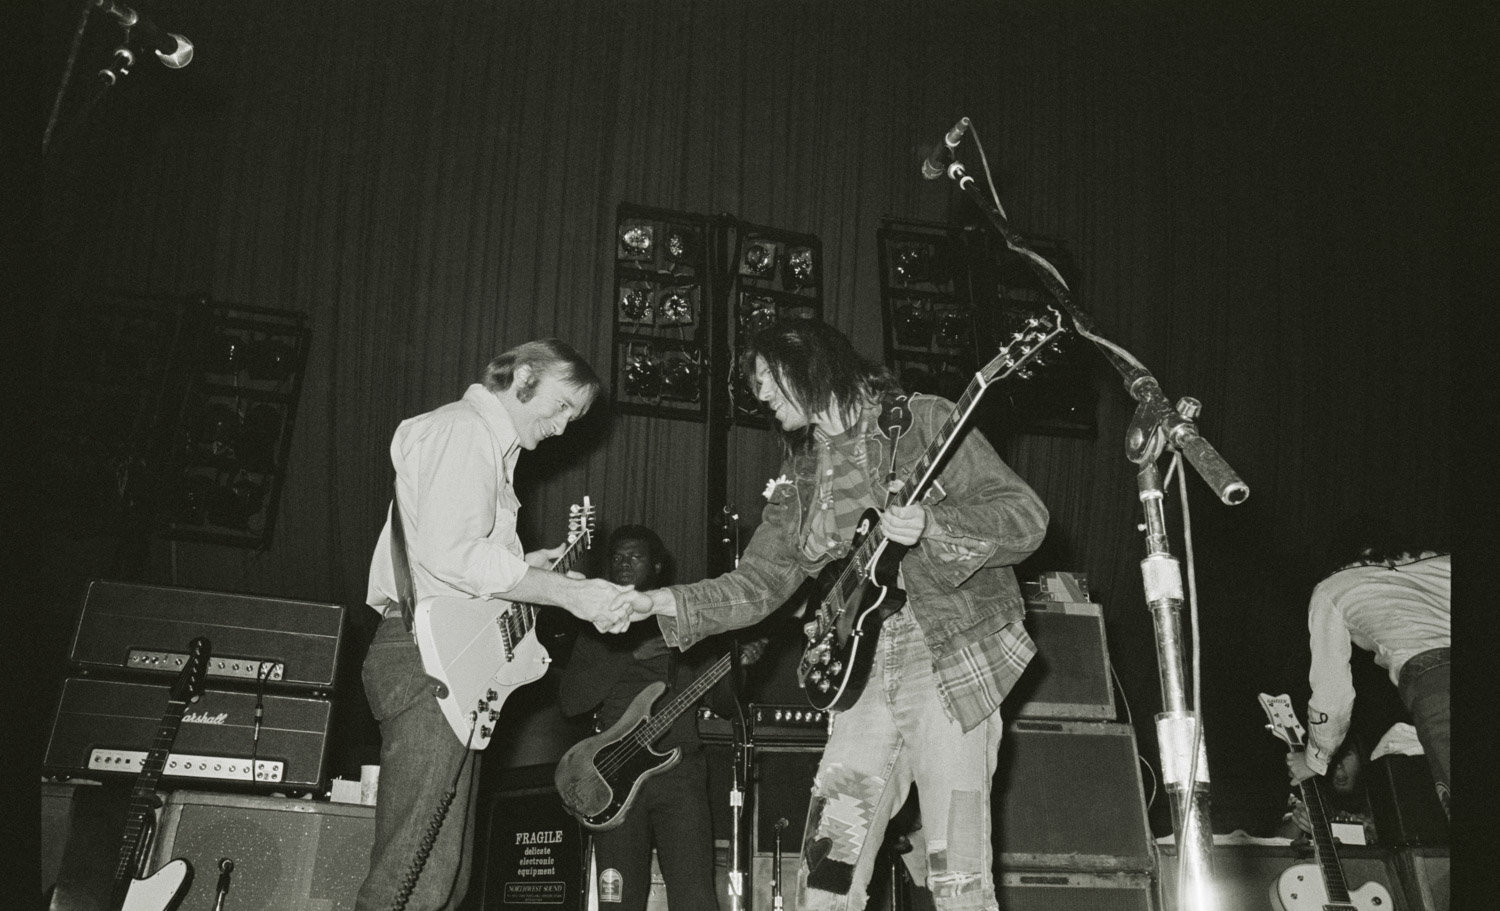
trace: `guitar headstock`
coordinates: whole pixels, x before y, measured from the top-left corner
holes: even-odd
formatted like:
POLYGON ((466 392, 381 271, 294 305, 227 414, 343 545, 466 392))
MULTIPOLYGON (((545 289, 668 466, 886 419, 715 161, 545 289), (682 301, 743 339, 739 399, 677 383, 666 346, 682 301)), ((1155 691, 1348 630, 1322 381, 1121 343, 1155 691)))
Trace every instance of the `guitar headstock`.
POLYGON ((191 641, 185 663, 173 685, 169 697, 171 701, 184 703, 195 701, 203 694, 204 684, 210 652, 210 643, 206 637, 197 637, 191 641))
POLYGON ((585 495, 581 505, 575 504, 570 507, 568 541, 570 545, 576 545, 580 549, 588 549, 592 543, 592 538, 596 523, 596 508, 591 504, 589 496, 585 495))
POLYGON ((1013 374, 1026 379, 1032 374, 1026 365, 1032 362, 1040 363, 1039 354, 1067 331, 1061 314, 1055 307, 1048 305, 1046 313, 1028 318, 1024 325, 1014 333, 1000 352, 981 369, 980 376, 985 385, 1013 374))
POLYGON ((1284 694, 1276 696, 1260 693, 1258 699, 1268 718, 1267 728, 1278 738, 1294 749, 1302 749, 1304 745, 1304 730, 1298 718, 1288 695, 1284 694))

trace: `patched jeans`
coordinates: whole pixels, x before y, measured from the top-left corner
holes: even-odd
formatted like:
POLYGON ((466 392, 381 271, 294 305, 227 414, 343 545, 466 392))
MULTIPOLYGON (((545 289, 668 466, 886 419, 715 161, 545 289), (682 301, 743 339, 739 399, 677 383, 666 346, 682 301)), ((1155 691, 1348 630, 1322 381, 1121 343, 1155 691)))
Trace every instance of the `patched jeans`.
MULTIPOLYGON (((451 786, 466 751, 441 712, 423 669, 418 648, 399 615, 382 620, 362 667, 362 679, 373 716, 379 723, 382 740, 371 869, 357 896, 356 911, 386 911, 406 878, 441 800, 451 786)), ((463 768, 454 799, 406 906, 407 911, 435 911, 457 907, 466 891, 472 865, 473 802, 480 752, 475 751, 463 768)))
POLYGON ((992 869, 990 793, 1003 727, 998 711, 965 735, 942 703, 932 669, 932 657, 908 607, 884 621, 866 686, 853 708, 837 715, 814 781, 798 875, 798 908, 804 911, 860 911, 866 904, 867 890, 890 816, 903 805, 913 783, 920 793, 921 829, 913 844, 925 846, 925 856, 907 856, 934 897, 938 911, 974 911, 997 908, 992 869))

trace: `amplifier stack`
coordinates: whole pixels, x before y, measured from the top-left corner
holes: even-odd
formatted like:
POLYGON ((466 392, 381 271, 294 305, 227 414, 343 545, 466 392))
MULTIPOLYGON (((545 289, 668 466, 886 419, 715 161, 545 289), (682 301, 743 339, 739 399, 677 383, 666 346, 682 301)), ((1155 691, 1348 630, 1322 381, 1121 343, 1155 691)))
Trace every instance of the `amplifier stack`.
POLYGON ((180 673, 194 638, 207 638, 210 647, 202 696, 186 710, 162 772, 162 785, 303 794, 324 788, 332 694, 343 640, 344 608, 339 605, 96 580, 87 586, 69 656, 71 675, 64 681, 43 762, 46 775, 107 781, 128 780, 139 773, 167 709, 169 690, 180 673))

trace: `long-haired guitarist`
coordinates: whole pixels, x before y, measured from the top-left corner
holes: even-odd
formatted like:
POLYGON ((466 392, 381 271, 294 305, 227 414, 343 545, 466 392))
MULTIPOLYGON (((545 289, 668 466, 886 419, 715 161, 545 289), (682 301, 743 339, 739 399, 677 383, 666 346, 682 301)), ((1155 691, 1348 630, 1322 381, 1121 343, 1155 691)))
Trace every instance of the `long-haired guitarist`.
POLYGON ((403 599, 449 596, 555 605, 606 629, 620 613, 610 605, 623 589, 605 580, 545 571, 563 548, 524 553, 516 531, 518 504, 512 476, 519 454, 565 432, 570 423, 586 413, 603 384, 575 349, 557 339, 525 342, 493 359, 459 401, 401 422, 389 450, 396 474, 397 525, 389 515, 372 557, 367 603, 384 614, 363 666, 362 680, 382 737, 380 787, 370 871, 358 894, 357 911, 389 909, 420 852, 426 856, 405 907, 410 911, 457 907, 466 892, 479 757, 454 736, 436 701, 403 609, 403 599), (445 794, 456 786, 456 795, 430 847, 422 848, 445 794), (415 591, 403 592, 405 575, 415 591))
POLYGON ((780 607, 806 579, 848 552, 868 509, 878 512, 879 528, 864 530, 910 550, 890 574, 871 573, 894 581, 879 597, 906 598, 906 604, 864 630, 859 641, 870 644, 867 681, 852 705, 837 713, 813 785, 797 883, 797 908, 811 910, 862 908, 885 828, 915 782, 921 793, 922 828, 927 834, 926 881, 940 911, 997 908, 992 872, 990 792, 1002 730, 998 707, 1036 650, 1022 625, 1024 604, 1012 567, 1041 545, 1049 514, 1037 496, 977 431, 960 435, 920 501, 888 506, 891 480, 905 478, 944 432, 955 403, 923 394, 901 399, 890 372, 859 356, 845 336, 822 322, 792 318, 754 335, 740 362, 760 401, 774 413, 788 450, 778 478, 768 485, 764 515, 736 569, 712 580, 628 595, 639 615, 657 614, 668 642, 684 648, 709 635, 750 625, 780 607))

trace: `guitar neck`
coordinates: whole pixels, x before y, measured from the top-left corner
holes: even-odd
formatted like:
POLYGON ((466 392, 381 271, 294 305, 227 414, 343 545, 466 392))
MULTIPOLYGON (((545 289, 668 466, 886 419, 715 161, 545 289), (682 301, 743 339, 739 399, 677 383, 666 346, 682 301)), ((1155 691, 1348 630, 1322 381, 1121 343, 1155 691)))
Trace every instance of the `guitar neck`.
MULTIPOLYGON (((538 606, 530 603, 517 603, 517 610, 507 611, 505 621, 510 628, 509 632, 513 637, 513 641, 518 641, 530 632, 535 626, 538 606)), ((575 566, 585 549, 578 546, 585 539, 585 535, 579 535, 572 540, 563 554, 549 567, 549 571, 563 573, 570 571, 575 566)))
POLYGON ((1350 903, 1351 899, 1338 855, 1321 788, 1315 778, 1307 778, 1299 784, 1304 804, 1307 808, 1312 829, 1312 841, 1316 858, 1323 876, 1330 903, 1350 903))
POLYGON ((143 856, 149 835, 154 826, 157 799, 156 790, 186 709, 188 701, 171 700, 133 786, 125 823, 125 832, 115 871, 115 882, 118 887, 133 877, 139 858, 143 856))
POLYGON ((653 742, 672 725, 681 714, 692 706, 720 680, 725 676, 732 666, 732 655, 726 653, 691 684, 670 701, 659 711, 650 717, 641 732, 643 741, 648 744, 653 742))

